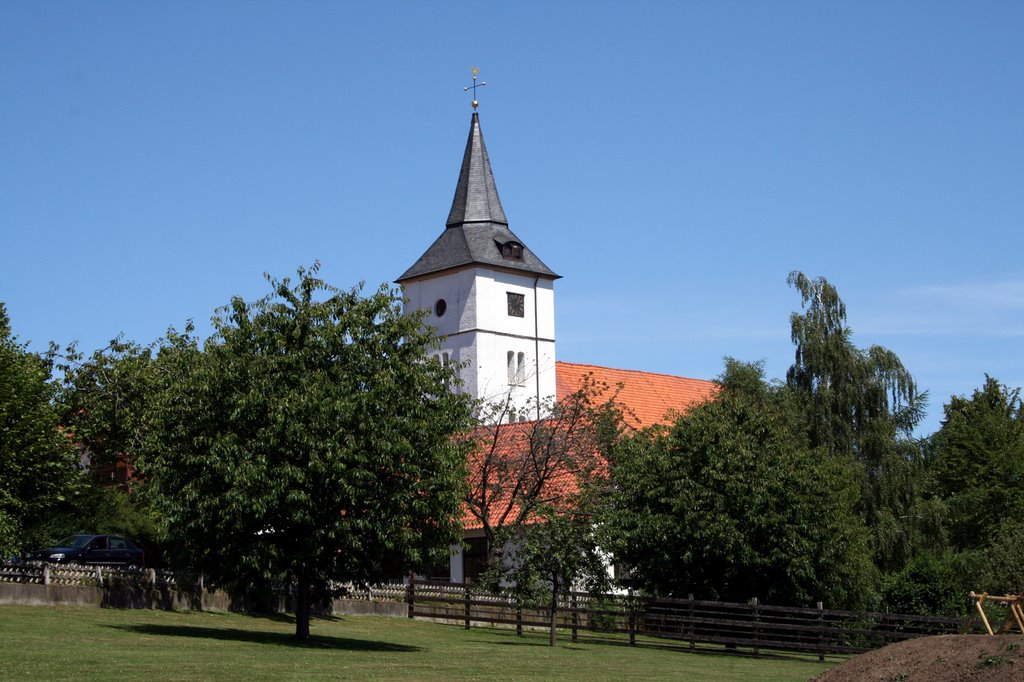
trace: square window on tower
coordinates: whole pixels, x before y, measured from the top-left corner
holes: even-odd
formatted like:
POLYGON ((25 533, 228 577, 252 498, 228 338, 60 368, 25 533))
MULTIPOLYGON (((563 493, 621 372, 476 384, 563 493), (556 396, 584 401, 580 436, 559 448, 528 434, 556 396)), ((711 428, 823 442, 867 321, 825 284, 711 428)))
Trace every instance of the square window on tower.
POLYGON ((525 295, 511 292, 507 292, 507 307, 509 316, 520 317, 525 317, 525 295))

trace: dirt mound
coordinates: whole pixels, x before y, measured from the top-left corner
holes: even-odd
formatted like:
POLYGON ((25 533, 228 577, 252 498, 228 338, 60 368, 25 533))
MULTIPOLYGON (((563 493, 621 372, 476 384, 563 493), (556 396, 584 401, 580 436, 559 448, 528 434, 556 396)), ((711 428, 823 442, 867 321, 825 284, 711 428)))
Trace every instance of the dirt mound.
POLYGON ((1024 635, 943 635, 909 640, 856 656, 845 663, 815 678, 822 682, 950 682, 968 679, 973 682, 990 681, 1024 681, 1024 635))

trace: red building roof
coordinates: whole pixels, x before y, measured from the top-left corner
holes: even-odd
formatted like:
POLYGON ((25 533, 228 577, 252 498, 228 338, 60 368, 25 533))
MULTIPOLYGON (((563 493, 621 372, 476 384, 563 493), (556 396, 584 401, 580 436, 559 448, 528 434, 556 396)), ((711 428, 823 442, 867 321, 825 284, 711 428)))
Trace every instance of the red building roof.
POLYGON ((713 398, 719 386, 716 382, 634 370, 610 368, 587 364, 570 363, 558 361, 556 365, 556 398, 560 400, 578 390, 585 377, 590 376, 594 383, 608 385, 607 396, 614 395, 616 403, 623 409, 625 422, 637 428, 641 428, 670 422, 672 413, 684 413, 692 406, 713 398))
MULTIPOLYGON (((636 429, 670 422, 673 413, 684 413, 692 406, 713 398, 719 386, 715 382, 633 370, 617 369, 585 364, 556 362, 556 399, 562 400, 576 392, 587 378, 597 388, 607 387, 601 397, 605 399, 614 397, 616 404, 622 409, 625 422, 636 429)), ((543 450, 535 440, 552 428, 550 423, 531 421, 477 429, 478 449, 471 454, 469 462, 470 485, 474 498, 479 499, 485 489, 488 502, 487 517, 497 527, 511 521, 521 511, 515 502, 516 496, 529 492, 520 486, 525 482, 527 490, 534 483, 532 467, 523 468, 525 458, 532 462, 531 451, 543 450), (525 481, 518 478, 527 473, 525 481)), ((548 473, 539 498, 547 502, 558 503, 576 492, 576 475, 557 467, 548 473)), ((466 529, 478 529, 482 527, 481 521, 466 507, 463 519, 466 529)))

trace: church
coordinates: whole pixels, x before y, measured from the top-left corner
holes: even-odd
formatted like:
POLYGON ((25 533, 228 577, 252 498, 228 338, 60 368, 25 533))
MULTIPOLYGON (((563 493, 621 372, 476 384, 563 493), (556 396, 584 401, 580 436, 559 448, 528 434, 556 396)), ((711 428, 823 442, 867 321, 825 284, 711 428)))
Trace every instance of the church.
MULTIPOLYGON (((417 260, 395 282, 401 286, 408 311, 426 311, 425 323, 436 329, 440 342, 437 360, 458 365, 461 388, 483 404, 501 405, 494 418, 514 423, 545 419, 554 401, 578 391, 584 378, 618 388, 615 401, 624 408, 627 425, 638 428, 667 422, 671 415, 710 398, 716 390, 715 382, 640 371, 558 361, 556 355, 554 282, 560 277, 512 231, 502 208, 474 101, 469 133, 449 215, 443 231, 417 260)), ((456 583, 472 577, 486 552, 482 529, 469 523, 466 529, 465 546, 453 546, 449 578, 456 583)))

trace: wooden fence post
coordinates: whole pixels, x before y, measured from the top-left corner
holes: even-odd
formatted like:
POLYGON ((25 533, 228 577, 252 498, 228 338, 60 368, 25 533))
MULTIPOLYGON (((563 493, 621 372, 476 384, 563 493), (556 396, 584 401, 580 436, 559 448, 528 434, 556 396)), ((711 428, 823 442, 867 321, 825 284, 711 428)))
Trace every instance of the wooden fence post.
POLYGON ((694 619, 695 615, 694 610, 694 593, 688 593, 689 607, 689 616, 688 625, 690 638, 689 642, 691 650, 695 649, 695 626, 694 619))
POLYGON ((464 585, 464 609, 465 629, 469 630, 471 626, 471 606, 469 585, 468 583, 464 585))
POLYGON ((414 619, 415 601, 415 574, 410 574, 409 583, 407 589, 407 600, 408 610, 407 614, 410 619, 414 619))
POLYGON ((629 642, 630 646, 635 646, 636 624, 636 616, 635 605, 633 602, 633 592, 631 588, 628 592, 628 602, 627 600, 628 618, 629 642))
POLYGON ((754 629, 753 627, 754 635, 754 653, 755 657, 759 657, 759 618, 758 607, 759 603, 758 598, 754 597, 752 600, 753 617, 754 629))
POLYGON ((886 606, 885 611, 880 620, 873 629, 876 631, 881 639, 881 645, 877 648, 880 648, 890 643, 888 636, 890 620, 890 616, 889 615, 890 611, 888 606, 886 606))
POLYGON ((824 643, 824 627, 823 606, 823 602, 818 601, 817 604, 818 613, 819 635, 818 639, 819 653, 819 662, 824 662, 825 658, 824 643))
POLYGON ((522 611, 521 605, 517 603, 516 608, 516 629, 517 635, 521 637, 523 634, 522 611))
POLYGON ((572 628, 571 641, 575 642, 578 641, 578 614, 577 610, 578 606, 577 594, 574 592, 570 592, 570 603, 572 628))

